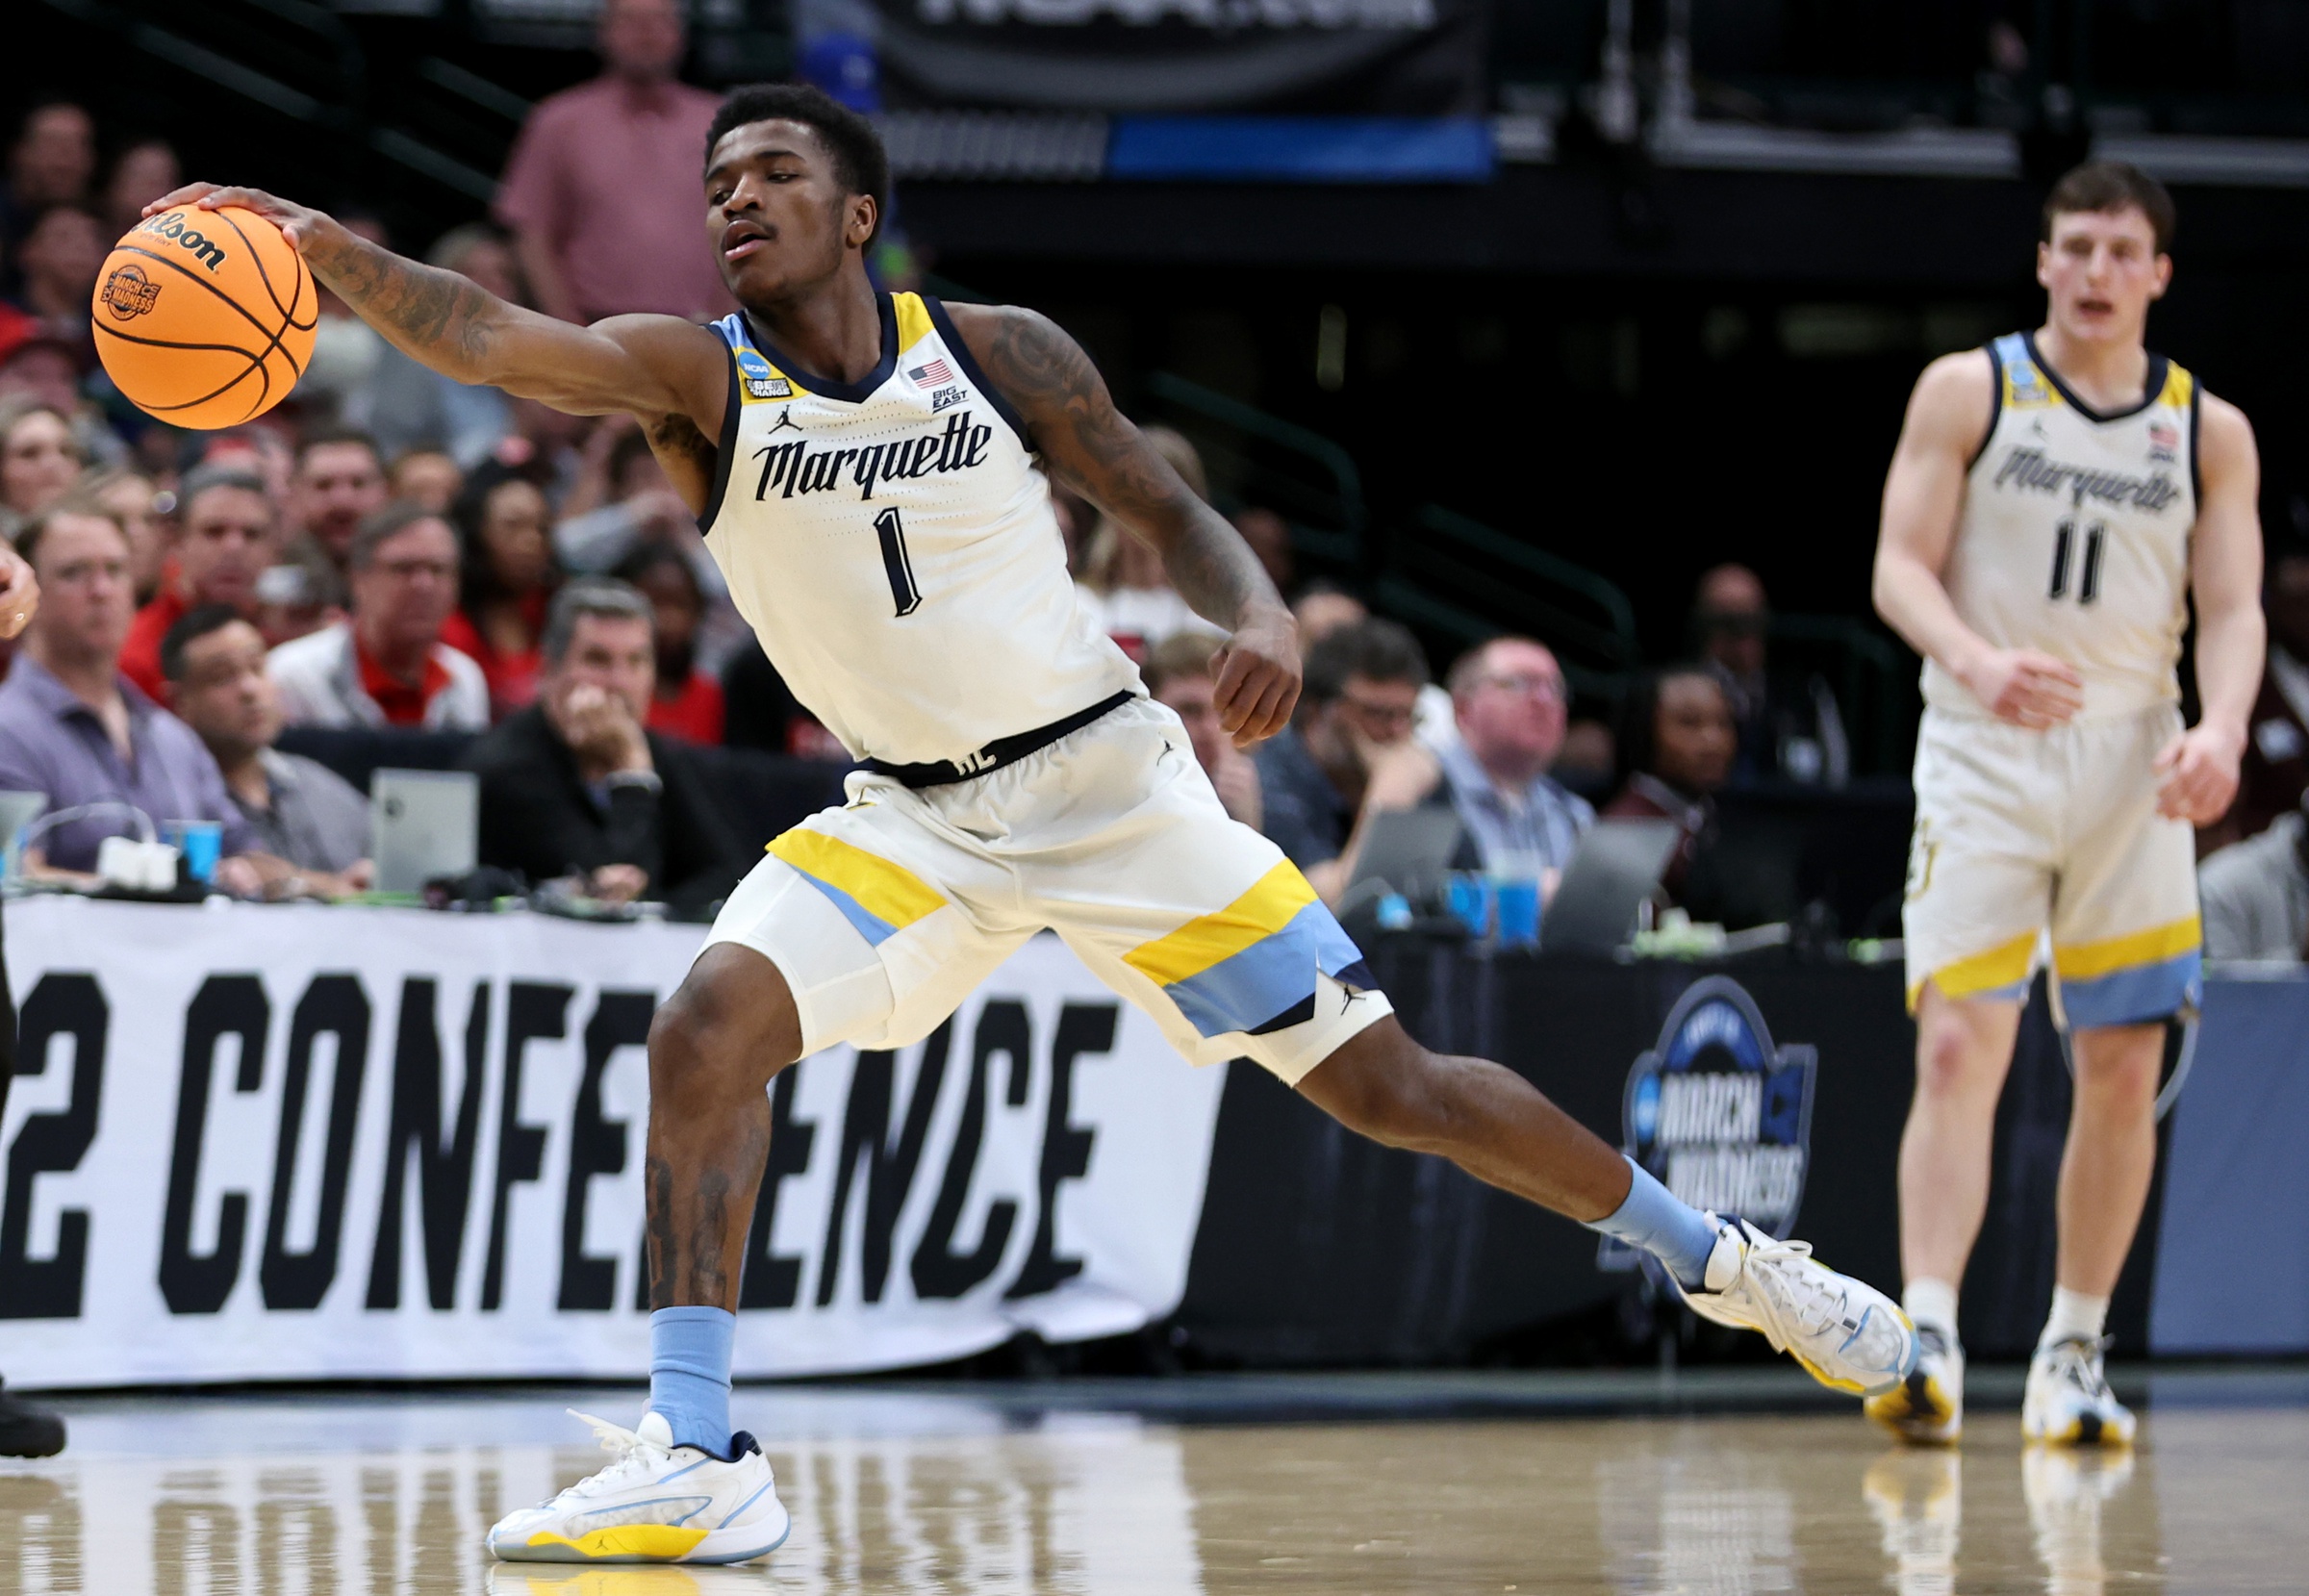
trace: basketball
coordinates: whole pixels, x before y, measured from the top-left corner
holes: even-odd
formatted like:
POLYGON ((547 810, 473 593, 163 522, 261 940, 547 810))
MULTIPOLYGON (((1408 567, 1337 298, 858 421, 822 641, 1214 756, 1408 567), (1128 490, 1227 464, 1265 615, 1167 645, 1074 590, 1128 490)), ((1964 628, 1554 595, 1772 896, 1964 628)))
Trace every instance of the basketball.
POLYGON ((308 268, 275 224, 251 210, 232 206, 207 211, 187 207, 166 211, 141 222, 119 241, 99 273, 92 305, 95 341, 104 367, 123 395, 155 418, 187 428, 216 429, 237 425, 263 414, 286 397, 310 360, 317 318, 317 291, 308 268))

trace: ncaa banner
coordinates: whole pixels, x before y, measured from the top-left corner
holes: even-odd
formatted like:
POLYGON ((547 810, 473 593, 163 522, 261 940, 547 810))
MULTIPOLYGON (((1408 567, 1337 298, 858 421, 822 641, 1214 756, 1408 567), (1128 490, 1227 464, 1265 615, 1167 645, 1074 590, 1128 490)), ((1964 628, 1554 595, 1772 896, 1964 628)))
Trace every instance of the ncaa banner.
POLYGON ((897 104, 1133 113, 1248 111, 1434 116, 1482 114, 1487 108, 1484 7, 1476 0, 875 0, 878 63, 897 104))
MULTIPOLYGON (((355 908, 134 905, 40 897, 8 904, 4 941, 20 1014, 18 1073, 0 1118, 0 1371, 24 1387, 356 1378, 637 1377, 647 1365, 642 1194, 648 1021, 701 945, 699 927, 355 908)), ((1047 935, 1030 942, 923 1044, 895 1051, 827 1051, 779 1075, 771 1093, 774 1127, 748 1247, 735 1361, 740 1377, 887 1369, 968 1355, 1028 1330, 1054 1341, 1122 1333, 1173 1310, 1182 1294, 1207 1171, 1224 1072, 1194 1069, 1047 935)))

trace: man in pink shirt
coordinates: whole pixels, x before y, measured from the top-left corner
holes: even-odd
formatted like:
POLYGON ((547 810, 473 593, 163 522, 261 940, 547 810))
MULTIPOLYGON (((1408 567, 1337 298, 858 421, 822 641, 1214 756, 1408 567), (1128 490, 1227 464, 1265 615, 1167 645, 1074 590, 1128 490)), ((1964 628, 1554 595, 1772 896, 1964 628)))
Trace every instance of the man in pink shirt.
POLYGON ((674 79, 685 46, 683 11, 677 0, 604 0, 597 40, 606 68, 600 77, 545 99, 532 112, 511 154, 495 206, 495 216, 515 234, 520 262, 540 309, 564 319, 584 322, 624 313, 659 313, 702 320, 733 308, 698 220, 698 184, 706 131, 720 100, 674 79))

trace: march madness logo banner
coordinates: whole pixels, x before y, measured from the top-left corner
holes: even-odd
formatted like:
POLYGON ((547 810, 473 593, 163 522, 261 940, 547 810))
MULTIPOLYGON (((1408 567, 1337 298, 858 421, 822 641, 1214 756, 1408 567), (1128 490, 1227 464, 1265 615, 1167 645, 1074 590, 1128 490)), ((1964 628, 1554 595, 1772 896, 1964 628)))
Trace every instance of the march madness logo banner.
MULTIPOLYGON (((642 1183, 648 1020, 703 941, 699 926, 595 926, 533 916, 447 916, 410 910, 148 906, 35 898, 8 905, 5 947, 21 1011, 19 1070, 0 1117, 0 1361, 13 1383, 64 1386, 207 1381, 640 1375, 647 1365, 642 1183)), ((893 1368, 968 1355, 1027 1330, 1057 1341, 1126 1332, 1177 1306, 1199 1220, 1224 1069, 1195 1070, 1048 936, 1020 950, 931 1038, 894 1051, 828 1051, 779 1075, 770 1095, 774 1130, 742 1276, 736 1372, 755 1376, 893 1368)))
MULTIPOLYGON (((1656 1047, 1639 1054, 1629 1076, 1623 1105, 1624 1151, 1683 1201, 1696 1207, 1742 1217, 1775 1236, 1789 1235, 1800 1206, 1809 1161, 1809 1137, 1816 1071, 1816 1050, 1809 1045, 1776 1046, 1752 997, 1732 977, 1711 975, 1687 989, 1670 1011, 1656 1047)), ((1607 1239, 1598 1265, 1624 1269, 1636 1262, 1628 1248, 1607 1239)))

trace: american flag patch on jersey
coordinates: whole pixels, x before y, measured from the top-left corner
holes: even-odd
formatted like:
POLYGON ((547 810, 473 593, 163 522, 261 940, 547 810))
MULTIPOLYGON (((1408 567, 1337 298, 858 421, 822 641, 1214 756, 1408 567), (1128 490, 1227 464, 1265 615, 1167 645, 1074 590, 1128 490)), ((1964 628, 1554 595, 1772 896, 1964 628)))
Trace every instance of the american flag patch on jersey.
POLYGON ((907 374, 910 380, 919 386, 929 387, 945 384, 953 381, 953 371, 943 359, 933 359, 925 365, 908 370, 907 374))

